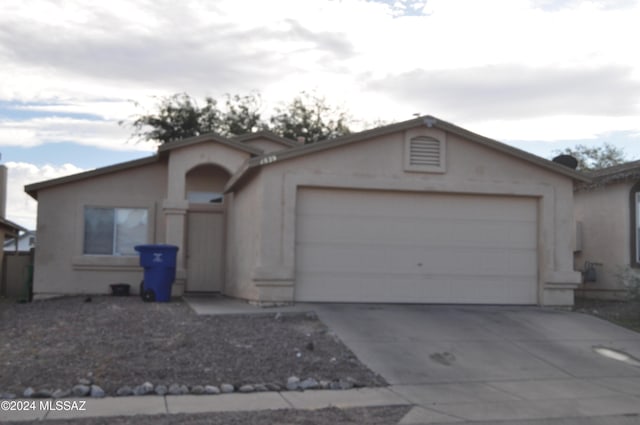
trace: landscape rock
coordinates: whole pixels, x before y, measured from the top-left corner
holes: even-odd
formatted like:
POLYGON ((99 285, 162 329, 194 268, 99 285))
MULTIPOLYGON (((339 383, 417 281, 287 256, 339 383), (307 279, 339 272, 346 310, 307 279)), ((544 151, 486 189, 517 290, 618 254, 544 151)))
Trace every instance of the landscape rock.
POLYGON ((173 395, 180 395, 181 393, 180 385, 173 383, 175 384, 171 384, 168 389, 168 394, 173 395))
POLYGON ((204 388, 205 395, 206 394, 220 394, 221 391, 220 390, 217 386, 210 385, 206 385, 204 388))
POLYGON ((325 390, 330 388, 330 382, 325 380, 321 380, 319 383, 321 389, 325 389, 325 390))
POLYGON ((72 389, 72 392, 73 396, 78 397, 84 397, 90 394, 91 389, 89 386, 81 384, 77 384, 79 385, 75 385, 72 389))
POLYGON ((199 395, 204 393, 204 387, 200 385, 197 385, 192 387, 190 393, 193 394, 199 395))
POLYGON ((257 384, 255 385, 254 386, 254 390, 257 392, 264 392, 269 390, 265 384, 257 384))
POLYGON ((184 385, 180 385, 180 394, 183 395, 189 394, 189 390, 188 386, 183 384, 184 385))
POLYGON ((31 396, 31 398, 50 398, 52 394, 52 391, 47 389, 42 389, 35 391, 31 396))
POLYGON ((220 386, 221 393, 233 393, 234 391, 234 386, 230 384, 225 383, 220 386))
POLYGON ((281 391, 282 387, 278 384, 272 383, 269 383, 265 384, 266 388, 270 391, 281 391))
POLYGON ((320 386, 317 380, 316 380, 312 378, 309 378, 304 380, 299 383, 299 387, 303 390, 305 390, 318 389, 320 386))
POLYGON ((155 387, 155 393, 162 396, 166 395, 168 391, 168 389, 166 385, 165 385, 160 384, 155 387))
POLYGON ((106 396, 105 392, 100 386, 93 384, 90 388, 90 396, 94 398, 102 398, 106 396))
POLYGON ((56 399, 69 397, 71 394, 71 390, 67 389, 57 389, 52 393, 51 397, 56 399))
POLYGON ((13 393, 0 393, 0 400, 9 400, 17 398, 17 395, 13 393))
POLYGON ((240 386, 238 391, 242 393, 250 393, 255 391, 255 389, 253 385, 246 384, 241 386, 240 386))
POLYGON ((292 376, 288 378, 286 386, 287 390, 292 391, 299 389, 300 384, 300 380, 297 376, 292 376))
POLYGON ((341 389, 340 382, 338 381, 332 381, 329 385, 329 389, 334 390, 339 390, 341 389))
POLYGON ((31 398, 31 397, 35 392, 35 390, 31 387, 29 387, 25 389, 23 393, 23 397, 27 398, 31 398))
POLYGON ((77 384, 89 386, 94 383, 93 382, 91 379, 85 378, 81 378, 77 380, 77 384))
POLYGON ((146 391, 146 394, 148 394, 154 391, 154 385, 150 382, 146 382, 142 384, 142 388, 146 391))
POLYGON ((116 394, 118 396, 127 396, 134 395, 134 392, 132 388, 128 386, 124 386, 117 389, 116 394))
POLYGON ((355 381, 351 378, 348 378, 344 379, 340 379, 339 382, 339 386, 341 390, 346 390, 354 388, 355 384, 355 381))
POLYGON ((143 396, 148 394, 148 392, 146 388, 142 385, 139 385, 134 388, 133 389, 133 394, 137 396, 143 396))

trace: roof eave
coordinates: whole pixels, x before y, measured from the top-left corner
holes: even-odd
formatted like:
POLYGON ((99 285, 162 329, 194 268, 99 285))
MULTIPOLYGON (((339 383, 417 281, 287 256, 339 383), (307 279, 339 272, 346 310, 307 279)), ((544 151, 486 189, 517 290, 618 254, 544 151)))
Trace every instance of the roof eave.
POLYGON ((232 137, 230 140, 240 142, 244 142, 261 138, 269 140, 291 148, 301 146, 301 144, 295 141, 280 136, 272 132, 268 131, 258 131, 260 132, 251 133, 232 137))
POLYGON ((158 161, 160 157, 156 154, 149 157, 125 162, 70 175, 49 180, 33 183, 25 186, 24 191, 37 201, 37 191, 62 184, 69 183, 89 178, 137 167, 154 163, 158 161))
POLYGON ((249 146, 227 138, 216 133, 209 133, 192 137, 176 141, 165 143, 158 147, 158 152, 164 152, 197 144, 209 141, 214 141, 232 148, 247 152, 248 153, 256 155, 260 155, 264 152, 259 149, 249 146))
POLYGON ((340 146, 390 134, 421 126, 434 127, 473 141, 518 158, 571 178, 576 181, 589 183, 593 180, 587 175, 553 162, 492 139, 487 138, 431 116, 427 115, 410 120, 364 131, 317 143, 305 145, 283 151, 264 154, 248 161, 247 166, 243 172, 255 167, 259 167, 284 160, 291 159, 340 146))

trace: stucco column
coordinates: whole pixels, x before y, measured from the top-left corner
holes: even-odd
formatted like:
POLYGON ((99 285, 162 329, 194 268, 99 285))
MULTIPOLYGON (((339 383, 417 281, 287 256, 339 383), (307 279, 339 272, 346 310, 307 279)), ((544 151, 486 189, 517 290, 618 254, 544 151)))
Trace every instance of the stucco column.
POLYGON ((185 223, 186 215, 189 204, 187 200, 174 201, 168 200, 164 200, 163 205, 163 210, 165 217, 166 226, 165 241, 168 244, 175 245, 179 247, 177 258, 176 273, 176 279, 174 283, 174 287, 172 293, 174 295, 180 295, 184 292, 186 281, 185 258, 185 223))

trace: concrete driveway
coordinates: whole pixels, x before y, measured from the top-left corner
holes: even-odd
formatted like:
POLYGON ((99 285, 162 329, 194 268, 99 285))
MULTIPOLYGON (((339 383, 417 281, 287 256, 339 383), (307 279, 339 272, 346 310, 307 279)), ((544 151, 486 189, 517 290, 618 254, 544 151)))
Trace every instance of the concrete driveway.
POLYGON ((588 423, 615 423, 614 415, 625 421, 632 415, 640 414, 640 361, 640 334, 622 328, 588 315, 533 307, 507 307, 319 304, 313 306, 322 319, 355 353, 370 368, 384 377, 392 385, 391 389, 403 398, 417 405, 402 423, 438 423, 467 421, 532 420, 544 419, 546 423, 566 423, 574 418, 596 417, 588 423), (563 422, 547 422, 549 417, 563 422))

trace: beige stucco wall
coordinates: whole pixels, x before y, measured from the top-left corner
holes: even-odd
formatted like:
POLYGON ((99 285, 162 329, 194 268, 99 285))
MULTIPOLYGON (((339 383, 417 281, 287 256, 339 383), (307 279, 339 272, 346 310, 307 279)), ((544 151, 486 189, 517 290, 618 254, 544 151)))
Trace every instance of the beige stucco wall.
POLYGON ((582 190, 575 193, 575 220, 581 222, 582 249, 575 256, 576 268, 582 270, 586 261, 599 263, 603 266, 596 266, 597 282, 585 282, 581 287, 579 293, 591 297, 615 298, 624 295, 624 286, 620 284, 616 276, 620 269, 630 264, 630 191, 634 182, 624 182, 607 185, 590 190, 582 190))
MULTIPOLYGON (((251 155, 247 152, 214 142, 204 142, 197 144, 170 150, 166 183, 167 190, 166 197, 162 203, 162 208, 166 222, 166 242, 179 247, 177 262, 176 280, 174 284, 173 295, 179 295, 183 292, 186 285, 187 276, 185 251, 186 241, 186 217, 189 206, 186 196, 186 174, 202 165, 211 164, 221 167, 230 176, 238 170, 251 155)), ((233 214, 232 210, 227 206, 227 214, 233 214)), ((222 183, 221 177, 218 182, 222 183)))
MULTIPOLYGON (((272 299, 285 301, 293 299, 295 272, 295 213, 297 188, 303 186, 396 190, 426 192, 485 194, 497 194, 534 197, 538 199, 539 213, 539 304, 569 304, 573 302, 573 288, 580 280, 580 274, 573 271, 573 184, 571 179, 521 160, 449 134, 424 127, 413 133, 446 138, 446 173, 429 173, 407 172, 403 169, 405 132, 394 134, 268 165, 262 169, 260 178, 253 179, 259 186, 255 194, 260 194, 259 209, 263 213, 259 219, 262 232, 256 252, 258 256, 252 270, 253 284, 259 293, 269 294, 272 299)), ((241 206, 236 205, 236 213, 241 206)))
POLYGON ((260 294, 254 283, 253 273, 256 269, 259 256, 260 240, 262 232, 261 223, 264 212, 262 208, 262 193, 259 179, 253 179, 240 192, 228 195, 225 200, 228 206, 227 227, 225 294, 232 296, 250 300, 257 301, 260 294))
POLYGON ((138 257, 89 256, 83 254, 84 206, 98 206, 148 209, 148 243, 164 242, 165 234, 161 203, 166 196, 166 162, 159 162, 44 189, 38 191, 38 217, 37 221, 38 241, 35 257, 34 291, 36 298, 61 294, 110 293, 109 283, 127 283, 132 285, 132 290, 137 291, 142 277, 142 270, 138 265, 138 257))

